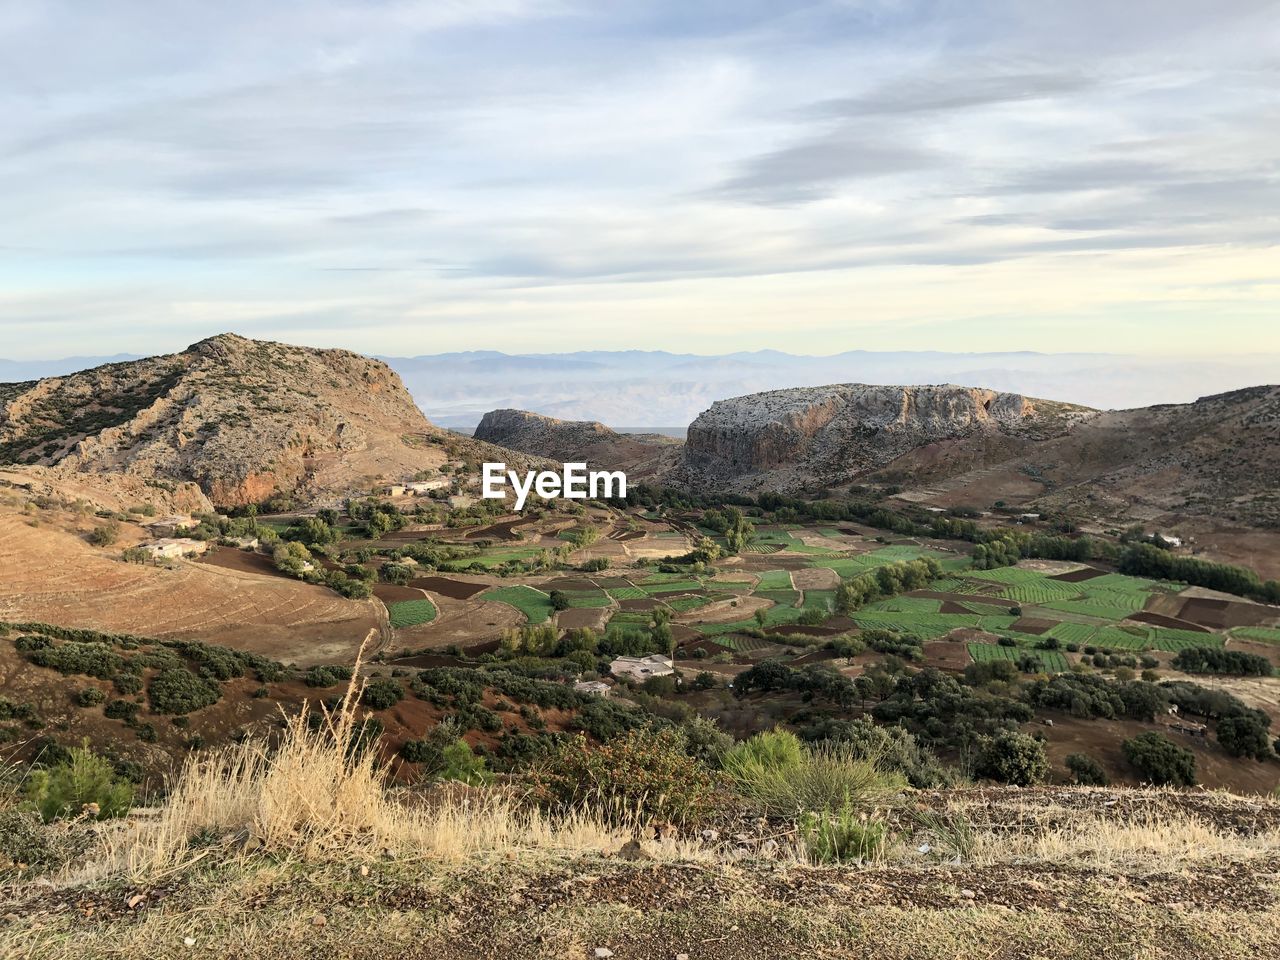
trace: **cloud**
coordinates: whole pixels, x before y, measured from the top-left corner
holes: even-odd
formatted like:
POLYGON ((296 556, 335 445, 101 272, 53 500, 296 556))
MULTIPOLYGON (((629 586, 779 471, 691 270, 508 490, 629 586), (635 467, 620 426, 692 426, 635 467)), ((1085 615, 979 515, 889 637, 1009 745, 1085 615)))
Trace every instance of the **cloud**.
POLYGON ((1098 80, 1079 73, 1008 73, 989 75, 966 71, 936 76, 929 76, 886 84, 859 96, 818 102, 812 109, 815 115, 837 117, 862 117, 870 115, 909 115, 1048 99, 1076 93, 1095 87, 1098 80))
POLYGON ((1275 285, 1255 284, 1280 243, 1272 213, 1280 200, 1280 39, 1269 25, 1275 5, 1247 0, 1223 10, 1190 0, 1168 0, 1157 19, 1138 7, 1095 0, 1049 6, 1020 0, 649 2, 558 0, 318 0, 309 4, 173 1, 162 18, 131 0, 99 8, 58 0, 40 5, 0 0, 0 177, 17 187, 0 193, 0 354, 147 351, 168 335, 174 348, 230 325, 393 352, 430 352, 502 336, 551 350, 593 339, 631 346, 785 347, 795 328, 833 350, 905 339, 924 322, 939 344, 964 345, 980 330, 990 346, 1056 349, 1110 336, 1128 322, 1162 332, 1195 304, 1214 318, 1213 335, 1187 327, 1186 340, 1274 338, 1275 285), (1036 310, 1073 313, 1057 325, 1028 318, 1036 310), (1093 293, 1079 292, 1085 261, 1093 293))

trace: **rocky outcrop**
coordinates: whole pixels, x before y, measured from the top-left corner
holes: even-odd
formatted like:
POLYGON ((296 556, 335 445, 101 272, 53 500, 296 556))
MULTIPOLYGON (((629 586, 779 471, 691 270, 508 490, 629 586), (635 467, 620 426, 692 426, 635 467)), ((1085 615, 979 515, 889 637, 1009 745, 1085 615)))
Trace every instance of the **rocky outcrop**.
POLYGON ((177 354, 103 366, 67 376, 0 388, 0 463, 39 465, 61 474, 124 474, 161 482, 195 482, 214 504, 228 506, 261 501, 278 492, 343 492, 378 477, 412 472, 443 458, 437 449, 426 452, 424 438, 440 433, 419 411, 397 375, 384 364, 343 350, 320 350, 251 340, 227 333, 202 341, 177 354))
POLYGON ((680 442, 673 438, 657 434, 621 434, 596 421, 566 421, 522 410, 502 409, 486 413, 474 433, 475 439, 559 462, 586 462, 590 468, 626 470, 630 478, 645 478, 667 469, 679 454, 680 442))
POLYGON ((1030 399, 1020 395, 954 385, 914 386, 837 385, 772 391, 717 402, 690 425, 681 469, 684 479, 698 486, 721 485, 736 489, 790 490, 845 481, 882 467, 910 451, 932 443, 977 435, 991 435, 1029 440, 1042 439, 1065 431, 1073 423, 1095 415, 1087 408, 1030 399))

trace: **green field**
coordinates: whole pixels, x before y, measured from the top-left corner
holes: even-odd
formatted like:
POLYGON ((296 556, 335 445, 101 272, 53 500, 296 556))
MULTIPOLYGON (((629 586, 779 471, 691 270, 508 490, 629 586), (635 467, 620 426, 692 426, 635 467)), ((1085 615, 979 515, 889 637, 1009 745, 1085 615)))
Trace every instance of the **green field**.
POLYGON ((756 586, 757 591, 782 590, 789 590, 793 588, 793 584, 790 572, 785 570, 770 570, 762 574, 756 586))
POLYGON ((644 590, 634 586, 610 588, 606 591, 609 597, 615 600, 644 599, 647 595, 644 590))
POLYGON ((1236 637, 1268 643, 1280 644, 1280 628, 1256 627, 1239 627, 1230 632, 1236 637))
POLYGON ((549 619, 554 611, 548 595, 531 587, 522 585, 496 587, 480 594, 480 599, 504 603, 515 608, 524 614, 531 624, 543 623, 549 619))
POLYGON ((389 621, 393 628, 406 628, 428 623, 434 620, 437 614, 434 604, 429 599, 424 598, 416 600, 394 602, 388 605, 389 621))
POLYGON ((970 643, 967 648, 973 660, 978 663, 1004 660, 1015 663, 1027 656, 1036 657, 1043 671, 1048 673, 1065 672, 1070 668, 1066 658, 1056 651, 1049 651, 1002 646, 997 644, 970 643))

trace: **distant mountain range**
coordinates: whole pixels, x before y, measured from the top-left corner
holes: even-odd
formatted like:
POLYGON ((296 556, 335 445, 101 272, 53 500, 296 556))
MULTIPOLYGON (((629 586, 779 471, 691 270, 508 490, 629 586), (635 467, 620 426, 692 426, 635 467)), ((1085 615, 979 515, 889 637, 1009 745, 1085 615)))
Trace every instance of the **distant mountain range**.
POLYGON ((856 350, 825 357, 798 356, 774 350, 707 356, 656 351, 630 350, 514 355, 489 351, 381 358, 398 372, 420 407, 435 424, 470 432, 487 410, 515 407, 569 420, 598 420, 616 428, 682 428, 717 400, 770 390, 838 383, 898 384, 909 383, 957 383, 1107 409, 1123 409, 1163 403, 1188 403, 1198 397, 1280 380, 1280 355, 1246 358, 1172 359, 1090 353, 946 353, 938 351, 877 352, 856 350))
MULTIPOLYGON (((1198 397, 1280 380, 1280 355, 1175 359, 1099 353, 1061 353, 1006 352, 961 354, 936 351, 851 351, 829 356, 800 356, 773 350, 708 356, 657 351, 583 351, 570 353, 514 354, 485 350, 405 357, 379 356, 400 375, 418 405, 435 424, 470 433, 488 410, 515 407, 569 420, 597 420, 619 429, 666 428, 675 434, 715 401, 770 390, 837 383, 898 384, 956 383, 1110 409, 1190 402, 1198 397)), ((32 380, 135 357, 115 356, 27 362, 0 360, 0 381, 32 380)))

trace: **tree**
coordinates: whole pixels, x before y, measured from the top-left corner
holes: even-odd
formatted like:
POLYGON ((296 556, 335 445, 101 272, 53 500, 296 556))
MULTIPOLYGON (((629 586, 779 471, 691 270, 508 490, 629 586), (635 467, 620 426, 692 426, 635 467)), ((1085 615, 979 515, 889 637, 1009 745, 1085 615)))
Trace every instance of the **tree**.
POLYGON ((1196 759, 1191 751, 1176 744, 1160 733, 1149 731, 1124 742, 1123 749, 1129 762, 1144 780, 1156 785, 1178 785, 1191 786, 1196 783, 1196 759))
POLYGON ((1025 786, 1042 781, 1048 773, 1049 765, 1044 746, 1041 742, 1027 735, 1005 730, 985 742, 979 755, 975 770, 976 774, 1007 784, 1025 786))
POLYGON ((1226 751, 1236 757, 1248 757, 1261 761, 1270 758, 1273 754, 1269 741, 1267 727, 1256 715, 1242 715, 1223 719, 1217 725, 1217 739, 1226 751))
POLYGON ((27 796, 46 822, 59 818, 85 815, 100 819, 123 816, 130 808, 133 798, 133 788, 128 782, 118 777, 111 763, 89 751, 86 746, 70 750, 67 758, 50 769, 33 771, 26 787, 27 796))

